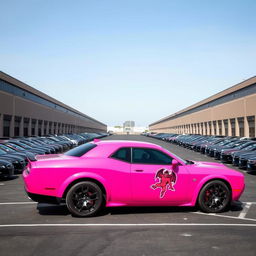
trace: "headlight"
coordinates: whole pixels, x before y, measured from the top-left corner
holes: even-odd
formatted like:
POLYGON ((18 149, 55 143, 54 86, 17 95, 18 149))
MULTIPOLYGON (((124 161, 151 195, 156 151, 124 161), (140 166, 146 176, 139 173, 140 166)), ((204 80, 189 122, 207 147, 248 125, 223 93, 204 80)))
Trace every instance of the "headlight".
POLYGON ((0 166, 0 168, 7 168, 4 166, 0 166))
POLYGON ((20 162, 16 161, 14 161, 15 164, 16 162, 16 164, 20 162))

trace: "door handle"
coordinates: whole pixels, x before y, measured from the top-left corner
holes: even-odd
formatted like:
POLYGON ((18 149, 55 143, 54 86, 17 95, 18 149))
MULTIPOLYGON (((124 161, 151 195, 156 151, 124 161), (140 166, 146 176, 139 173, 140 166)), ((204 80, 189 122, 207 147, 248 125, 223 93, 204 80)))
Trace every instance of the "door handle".
POLYGON ((137 172, 143 172, 145 170, 134 170, 137 172))

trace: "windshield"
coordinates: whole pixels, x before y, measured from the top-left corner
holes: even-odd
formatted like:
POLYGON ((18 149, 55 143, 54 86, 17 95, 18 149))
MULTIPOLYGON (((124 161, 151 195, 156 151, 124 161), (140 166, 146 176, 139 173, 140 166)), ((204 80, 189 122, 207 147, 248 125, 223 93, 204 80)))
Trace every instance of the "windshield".
POLYGON ((244 150, 248 150, 256 148, 256 144, 251 144, 253 145, 250 145, 244 148, 244 150))
POLYGON ((58 138, 52 137, 50 137, 47 139, 57 142, 61 141, 57 139, 58 138))
POLYGON ((0 149, 0 155, 7 154, 4 150, 0 149))
POLYGON ((7 145, 15 148, 16 149, 20 150, 24 150, 25 149, 17 145, 12 143, 8 143, 7 145))
POLYGON ((17 142, 15 143, 16 146, 18 144, 20 146, 24 147, 25 149, 31 149, 31 147, 21 142, 17 142), (16 144, 16 143, 18 143, 16 144))
POLYGON ((1 143, 0 148, 6 150, 8 152, 16 152, 16 151, 2 144, 1 143))

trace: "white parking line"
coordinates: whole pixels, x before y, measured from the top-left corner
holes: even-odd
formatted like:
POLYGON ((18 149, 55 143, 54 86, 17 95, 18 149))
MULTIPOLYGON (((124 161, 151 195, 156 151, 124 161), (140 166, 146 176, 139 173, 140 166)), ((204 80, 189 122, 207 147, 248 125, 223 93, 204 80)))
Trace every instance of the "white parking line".
POLYGON ((4 183, 0 183, 0 186, 4 186, 5 184, 4 183))
POLYGON ((252 204, 253 203, 247 203, 243 204, 243 209, 239 215, 238 218, 245 218, 245 217, 249 210, 252 204))
POLYGON ((225 215, 214 214, 210 213, 211 214, 207 213, 199 212, 194 212, 192 213, 197 214, 209 216, 214 216, 218 217, 227 218, 241 220, 252 221, 256 222, 256 219, 248 218, 242 218, 233 216, 225 215))
POLYGON ((201 227, 208 226, 213 226, 220 227, 224 226, 237 227, 256 227, 256 224, 239 224, 219 223, 106 223, 98 224, 100 223, 80 224, 70 224, 62 223, 60 224, 6 224, 0 225, 0 228, 9 227, 144 227, 171 226, 197 226, 201 227))
POLYGON ((0 203, 0 205, 18 205, 33 204, 37 204, 37 202, 2 202, 4 203, 0 203))

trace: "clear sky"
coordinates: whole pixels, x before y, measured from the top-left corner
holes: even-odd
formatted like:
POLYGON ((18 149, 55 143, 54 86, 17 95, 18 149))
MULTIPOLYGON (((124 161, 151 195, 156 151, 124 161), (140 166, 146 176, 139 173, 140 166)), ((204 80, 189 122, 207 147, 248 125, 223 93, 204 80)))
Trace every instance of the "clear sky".
POLYGON ((138 126, 145 126, 159 119, 182 109, 250 77, 256 75, 256 0, 217 0, 213 1, 173 0, 77 0, 73 1, 57 0, 0 0, 0 23, 1 27, 0 40, 0 70, 9 74, 63 102, 109 125, 120 125, 126 120, 134 120, 138 126))

